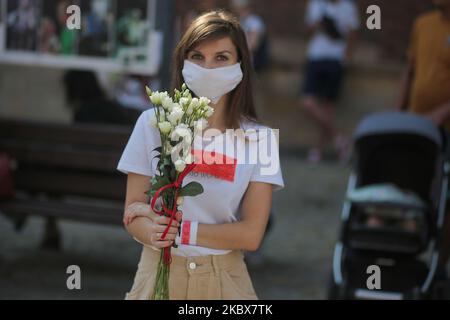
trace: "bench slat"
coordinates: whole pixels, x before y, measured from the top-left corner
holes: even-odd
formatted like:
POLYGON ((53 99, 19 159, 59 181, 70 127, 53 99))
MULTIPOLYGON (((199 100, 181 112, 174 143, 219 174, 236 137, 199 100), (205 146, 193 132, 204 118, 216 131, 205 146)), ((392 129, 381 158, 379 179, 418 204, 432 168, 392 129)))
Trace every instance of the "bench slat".
POLYGON ((91 222, 103 224, 122 225, 123 208, 119 206, 109 207, 103 206, 69 203, 54 201, 18 200, 20 201, 6 202, 0 203, 0 210, 5 212, 6 214, 23 216, 30 215, 38 215, 46 217, 52 217, 63 218, 83 222, 91 222))
POLYGON ((0 150, 6 151, 11 157, 15 158, 17 162, 26 164, 54 166, 72 168, 78 168, 81 170, 90 169, 101 172, 105 171, 110 172, 115 170, 121 155, 121 151, 108 149, 104 150, 98 148, 88 150, 66 145, 39 144, 35 143, 23 142, 16 140, 9 140, 5 141, 0 139, 0 150))
POLYGON ((120 173, 108 174, 93 174, 89 172, 66 170, 62 170, 58 171, 52 168, 41 168, 38 170, 19 170, 15 175, 15 188, 21 190, 38 193, 39 192, 46 193, 57 196, 68 194, 73 195, 96 197, 107 199, 124 200, 126 189, 126 176, 120 173))
POLYGON ((23 120, 0 119, 0 137, 11 137, 18 138, 22 140, 32 140, 54 142, 60 142, 68 144, 97 145, 114 147, 119 148, 123 148, 127 142, 133 128, 128 126, 109 125, 101 124, 66 124, 48 123, 44 122, 40 123, 23 120))

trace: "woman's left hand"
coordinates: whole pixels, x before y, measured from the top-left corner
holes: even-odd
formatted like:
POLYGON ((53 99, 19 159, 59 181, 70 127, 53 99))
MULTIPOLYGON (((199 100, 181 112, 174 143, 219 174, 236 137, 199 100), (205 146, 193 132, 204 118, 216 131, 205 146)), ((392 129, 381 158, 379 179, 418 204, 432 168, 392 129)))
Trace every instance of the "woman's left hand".
POLYGON ((148 218, 153 221, 158 215, 151 209, 150 205, 142 202, 135 202, 128 206, 124 214, 123 222, 125 226, 128 226, 135 218, 140 217, 144 217, 148 218))
MULTIPOLYGON (((151 208, 148 204, 140 202, 137 202, 130 205, 125 212, 123 220, 124 225, 128 226, 135 218, 140 217, 144 217, 148 218, 154 222, 157 217, 159 217, 151 208)), ((178 211, 175 216, 175 220, 180 223, 182 219, 182 212, 178 211)))

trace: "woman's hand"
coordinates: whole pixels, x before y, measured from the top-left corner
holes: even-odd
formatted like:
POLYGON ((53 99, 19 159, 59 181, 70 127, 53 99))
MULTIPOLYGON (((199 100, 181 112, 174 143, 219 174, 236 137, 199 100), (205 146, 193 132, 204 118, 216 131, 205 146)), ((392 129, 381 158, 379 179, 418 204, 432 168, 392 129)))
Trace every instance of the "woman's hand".
POLYGON ((162 248, 171 246, 177 236, 182 216, 181 210, 177 212, 174 221, 172 221, 171 227, 166 235, 165 239, 161 239, 162 236, 170 221, 170 218, 158 215, 151 209, 150 205, 142 202, 135 202, 128 206, 125 212, 123 220, 124 225, 128 227, 132 223, 134 219, 141 217, 149 219, 149 223, 147 222, 146 232, 143 235, 145 242, 157 248, 162 248))
MULTIPOLYGON (((150 205, 140 202, 136 202, 127 207, 124 214, 123 222, 125 226, 128 226, 135 218, 140 217, 146 217, 153 221, 155 218, 160 217, 151 209, 150 205)), ((175 216, 175 220, 179 222, 181 222, 182 216, 182 212, 178 211, 175 216)))
POLYGON ((153 219, 149 229, 149 243, 153 246, 157 248, 163 248, 171 246, 174 242, 177 235, 180 223, 174 220, 171 225, 168 232, 163 240, 161 238, 168 225, 170 221, 170 218, 163 216, 158 216, 153 219))
POLYGON ((123 219, 124 226, 128 226, 135 218, 140 217, 146 217, 153 221, 153 219, 159 216, 155 214, 151 208, 150 205, 142 202, 135 202, 128 206, 125 211, 123 219))

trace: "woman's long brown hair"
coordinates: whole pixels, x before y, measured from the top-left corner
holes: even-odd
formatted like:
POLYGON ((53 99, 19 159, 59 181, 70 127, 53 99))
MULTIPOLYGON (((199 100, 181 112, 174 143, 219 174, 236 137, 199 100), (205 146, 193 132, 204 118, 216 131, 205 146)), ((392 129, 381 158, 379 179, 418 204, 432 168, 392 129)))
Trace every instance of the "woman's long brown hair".
POLYGON ((184 61, 187 57, 188 52, 201 42, 207 40, 229 37, 236 47, 243 74, 243 78, 239 85, 230 93, 229 104, 227 107, 226 118, 227 128, 239 129, 241 118, 244 117, 250 120, 257 121, 257 116, 254 104, 253 94, 251 81, 253 69, 245 34, 241 27, 237 18, 232 14, 226 11, 221 10, 205 13, 194 20, 185 33, 175 49, 174 57, 173 88, 181 88, 184 81, 182 74, 182 70, 184 65, 184 61))

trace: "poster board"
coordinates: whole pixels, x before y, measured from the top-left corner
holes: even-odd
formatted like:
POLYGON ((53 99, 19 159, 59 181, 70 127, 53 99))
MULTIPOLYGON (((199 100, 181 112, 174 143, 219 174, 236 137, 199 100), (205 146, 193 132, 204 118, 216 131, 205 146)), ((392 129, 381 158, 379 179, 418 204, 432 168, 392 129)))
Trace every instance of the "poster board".
POLYGON ((124 72, 151 76, 157 74, 161 62, 162 52, 162 34, 155 30, 156 0, 0 0, 0 63, 11 63, 16 64, 92 70, 114 72, 124 72), (80 29, 69 29, 68 24, 68 18, 73 15, 73 11, 67 12, 67 8, 75 4, 80 10, 80 29))

